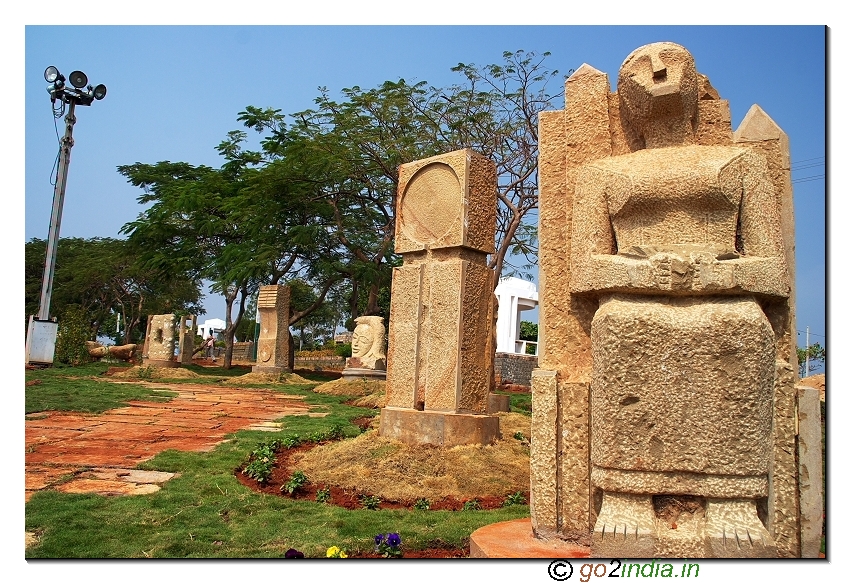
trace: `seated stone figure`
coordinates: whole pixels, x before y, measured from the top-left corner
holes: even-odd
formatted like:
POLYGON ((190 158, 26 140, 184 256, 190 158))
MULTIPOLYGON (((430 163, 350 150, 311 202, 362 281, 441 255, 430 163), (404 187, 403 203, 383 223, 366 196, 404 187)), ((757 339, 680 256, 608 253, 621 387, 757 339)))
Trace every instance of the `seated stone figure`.
POLYGON ((757 501, 767 499, 773 446, 772 425, 774 383, 779 365, 773 328, 765 312, 765 303, 790 297, 790 285, 781 236, 780 218, 767 165, 762 157, 745 147, 696 145, 698 78, 693 58, 684 47, 671 43, 657 43, 636 49, 623 63, 617 80, 621 119, 629 140, 640 145, 635 151, 590 162, 577 169, 573 205, 572 292, 599 298, 591 329, 591 483, 602 494, 592 541, 596 556, 741 556, 739 540, 748 540, 748 556, 772 556, 776 548, 757 513, 757 501), (669 527, 660 524, 658 502, 671 496, 697 502, 693 520, 669 527))
POLYGON ((346 359, 346 369, 365 369, 386 371, 385 338, 386 334, 383 322, 383 317, 377 316, 362 316, 355 319, 356 325, 352 338, 352 356, 346 359))

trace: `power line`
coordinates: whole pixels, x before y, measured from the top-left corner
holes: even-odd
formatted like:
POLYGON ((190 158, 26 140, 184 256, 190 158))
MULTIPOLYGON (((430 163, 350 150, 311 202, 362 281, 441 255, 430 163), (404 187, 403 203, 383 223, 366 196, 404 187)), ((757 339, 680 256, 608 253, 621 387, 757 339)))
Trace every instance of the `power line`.
POLYGON ((792 180, 791 182, 794 183, 808 182, 811 181, 823 179, 825 178, 825 174, 819 174, 821 175, 816 175, 808 177, 804 177, 792 180))

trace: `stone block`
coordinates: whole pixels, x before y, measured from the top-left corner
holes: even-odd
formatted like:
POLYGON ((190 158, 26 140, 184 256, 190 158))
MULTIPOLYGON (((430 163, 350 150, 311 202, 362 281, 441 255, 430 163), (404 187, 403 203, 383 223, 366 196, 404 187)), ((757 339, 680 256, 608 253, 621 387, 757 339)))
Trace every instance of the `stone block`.
POLYGON ((500 439, 499 420, 498 416, 431 411, 423 411, 386 407, 381 410, 380 427, 380 434, 384 437, 413 445, 428 444, 438 446, 450 446, 476 444, 489 445, 500 439))

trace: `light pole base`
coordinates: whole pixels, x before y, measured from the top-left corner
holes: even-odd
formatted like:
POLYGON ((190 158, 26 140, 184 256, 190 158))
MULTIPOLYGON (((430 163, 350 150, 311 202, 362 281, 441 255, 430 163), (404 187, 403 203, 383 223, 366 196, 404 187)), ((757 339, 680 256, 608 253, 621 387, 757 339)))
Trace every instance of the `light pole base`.
POLYGON ((55 348, 58 326, 58 322, 51 320, 38 320, 34 316, 30 316, 26 341, 26 350, 25 363, 36 365, 52 365, 54 360, 55 348))

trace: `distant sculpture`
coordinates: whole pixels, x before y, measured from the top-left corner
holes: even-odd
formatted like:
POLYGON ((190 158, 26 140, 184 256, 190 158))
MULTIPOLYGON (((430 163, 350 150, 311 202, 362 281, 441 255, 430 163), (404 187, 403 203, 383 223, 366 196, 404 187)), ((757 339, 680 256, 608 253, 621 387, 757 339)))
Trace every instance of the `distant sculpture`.
POLYGON ((129 344, 117 346, 105 346, 97 342, 87 341, 86 344, 89 355, 93 358, 101 359, 107 356, 118 360, 129 361, 133 358, 137 344, 129 344))
POLYGON ((174 314, 149 315, 145 342, 142 356, 144 365, 150 365, 162 367, 179 367, 180 363, 174 359, 174 355, 176 339, 175 320, 176 318, 174 314))
POLYGON ((252 372, 277 374, 291 372, 292 368, 290 362, 292 354, 290 350, 289 320, 290 316, 290 287, 283 285, 265 285, 260 287, 258 297, 257 308, 260 324, 260 332, 257 345, 257 363, 252 368, 252 372))
POLYGON ((793 306, 792 301, 793 229, 790 188, 770 170, 781 144, 750 145, 766 139, 750 129, 754 116, 762 126, 776 126, 756 105, 733 138, 727 105, 698 71, 688 50, 674 43, 657 43, 636 49, 625 61, 618 77, 618 94, 609 94, 607 76, 584 64, 568 81, 566 113, 541 117, 541 359, 532 381, 535 401, 532 428, 532 521, 538 536, 579 537, 589 526, 595 556, 647 557, 652 556, 720 557, 798 555, 800 527, 795 521, 798 493, 785 485, 796 478, 797 469, 784 453, 795 446, 786 434, 794 396, 793 306), (666 521, 670 504, 690 508, 678 521, 666 521))
POLYGON ((352 356, 346 359, 346 369, 367 369, 385 371, 386 367, 385 340, 386 334, 382 316, 362 316, 355 319, 356 325, 352 337, 352 356))

